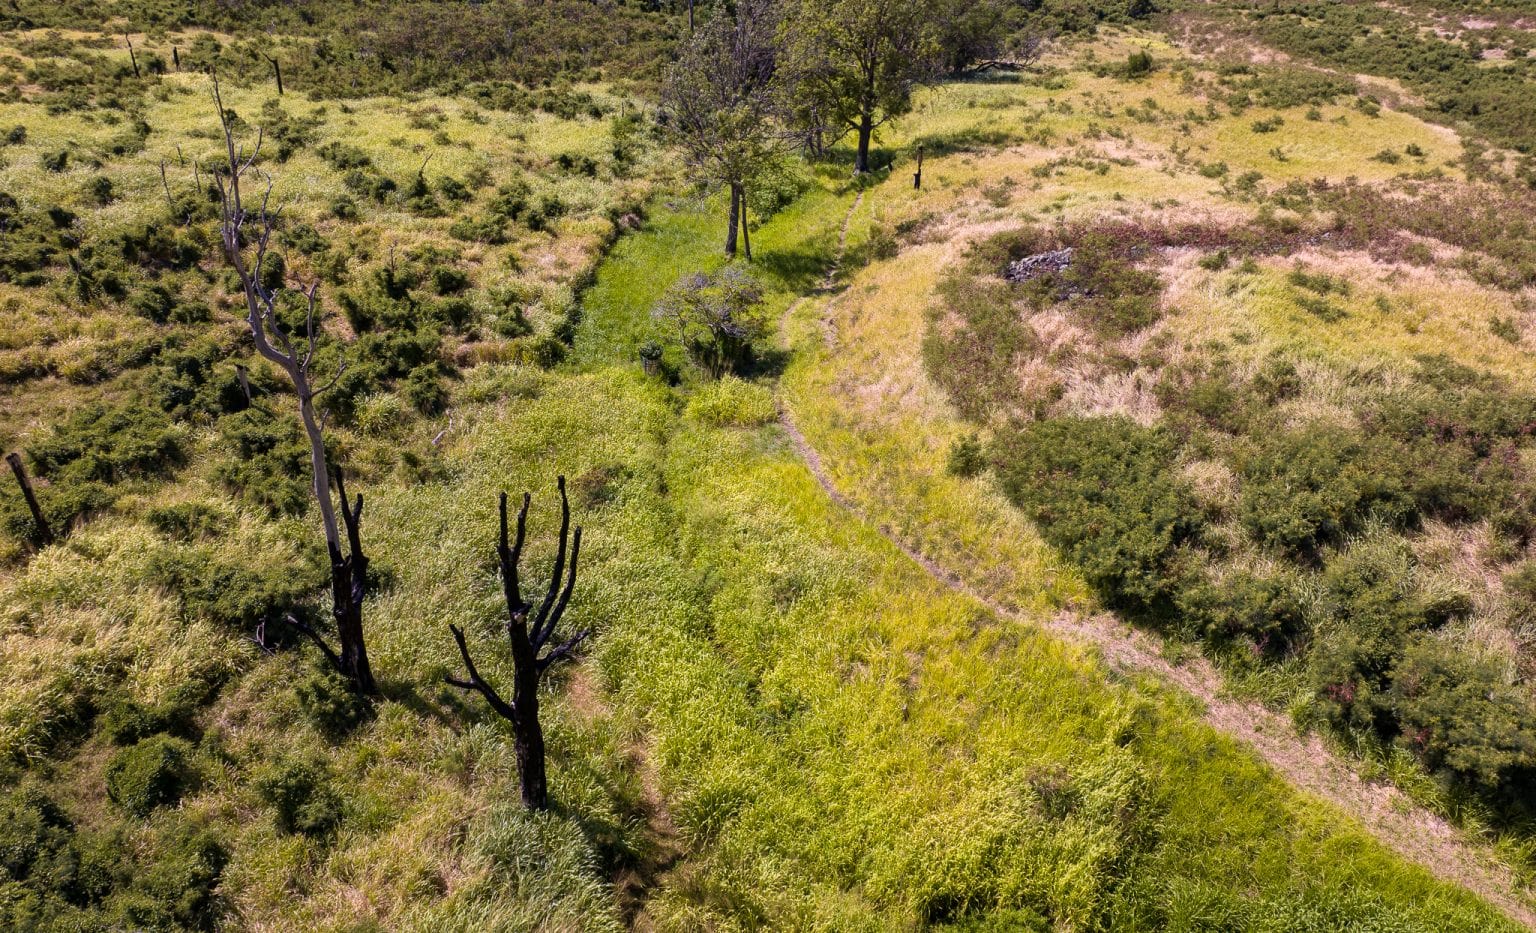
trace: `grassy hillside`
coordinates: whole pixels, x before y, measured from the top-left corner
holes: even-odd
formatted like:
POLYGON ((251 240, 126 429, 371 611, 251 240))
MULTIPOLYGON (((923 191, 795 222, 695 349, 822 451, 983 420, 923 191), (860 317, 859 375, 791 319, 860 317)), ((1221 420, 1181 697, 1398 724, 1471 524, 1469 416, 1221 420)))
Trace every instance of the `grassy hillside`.
MULTIPOLYGON (((276 95, 258 69, 230 74, 223 93, 248 139, 261 126, 282 223, 283 274, 320 285, 327 316, 322 368, 351 364, 326 403, 329 441, 368 501, 363 525, 379 588, 365 615, 382 698, 364 704, 277 620, 323 617, 325 571, 289 394, 248 348, 234 284, 217 259, 206 172, 219 143, 208 79, 190 71, 135 75, 115 36, 21 29, 4 36, 11 95, 0 107, 0 189, 0 441, 24 451, 62 542, 41 548, 13 485, 0 489, 0 926, 19 929, 1026 929, 1481 930, 1517 928, 1496 906, 1381 843, 1356 818, 1288 785, 1249 750, 1206 724, 1198 701, 1033 625, 1064 609, 1099 608, 1105 592, 1071 547, 982 478, 948 471, 957 439, 1002 436, 1016 414, 1052 418, 1125 409, 1149 425, 1184 411, 1158 399, 1130 408, 1138 345, 1228 343, 1238 373, 1281 352, 1299 358, 1297 412, 1349 415, 1356 385, 1395 385, 1409 375, 1328 382, 1367 356, 1385 373, 1426 346, 1480 372, 1517 378, 1526 354, 1505 338, 1470 335, 1464 322, 1518 314, 1519 243, 1491 232, 1458 266, 1374 259, 1366 247, 1387 242, 1363 216, 1341 255, 1267 253, 1201 266, 1208 244, 1158 253, 1155 332, 1105 337, 1057 307, 1007 317, 1081 348, 1050 360, 1074 381, 1039 401, 985 363, 952 378, 932 342, 946 289, 987 286, 1024 225, 1061 237, 1087 222, 1252 227, 1256 243, 1311 232, 1310 197, 1357 198, 1407 184, 1463 192, 1458 141, 1442 130, 1282 72, 1249 75, 1191 62, 1141 33, 1066 48, 1036 74, 936 87, 884 142, 896 169, 850 185, 843 164, 796 165, 752 209, 763 318, 776 324, 746 378, 712 382, 697 375, 652 310, 681 276, 720 269, 721 198, 686 185, 656 138, 649 105, 611 84, 421 86, 392 96, 276 95), (586 535, 573 624, 596 629, 580 660, 546 682, 553 812, 523 811, 507 725, 443 680, 459 666, 448 624, 464 628, 487 677, 508 682, 493 545, 497 492, 533 491, 529 565, 543 568, 555 546, 555 475, 566 475, 586 535), (1024 620, 948 589, 886 538, 887 530, 955 569, 1024 620), (777 415, 787 405, 849 501, 827 495, 777 415), (923 192, 903 177, 907 147, 920 140, 931 154, 923 192), (1159 68, 1132 82, 1117 73, 1129 52, 1150 45, 1159 68), (1344 316, 1312 328, 1295 318, 1314 291, 1344 316), (636 354, 647 341, 667 342, 660 376, 645 375, 636 354), (992 401, 997 418, 958 415, 971 391, 992 401), (1290 88, 1286 97, 1234 104, 1260 88, 1290 88), (235 365, 250 367, 255 399, 239 390, 235 365), (1324 273, 1360 283, 1317 292, 1324 273)), ((1240 689, 1293 699, 1309 654, 1230 667, 1240 689)), ((1182 470, 1213 473, 1225 447, 1192 427, 1169 442, 1182 470)), ((136 55, 166 57, 201 19, 168 19, 134 37, 136 55)), ((1429 530, 1383 529, 1439 573, 1429 530)), ((1492 627, 1488 614, 1460 617, 1445 631, 1458 650, 1492 627)), ((1412 757, 1387 759, 1398 779, 1430 783, 1412 757)), ((1220 559, 1260 560, 1239 540, 1220 559)))

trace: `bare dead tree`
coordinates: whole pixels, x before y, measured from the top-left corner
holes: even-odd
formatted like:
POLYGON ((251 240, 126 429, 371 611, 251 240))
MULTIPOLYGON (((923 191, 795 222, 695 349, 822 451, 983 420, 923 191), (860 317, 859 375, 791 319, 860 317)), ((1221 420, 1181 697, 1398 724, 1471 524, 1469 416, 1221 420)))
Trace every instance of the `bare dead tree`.
POLYGON ((547 809, 548 802, 543 731, 539 720, 538 689, 544 672, 559 661, 570 659, 575 648, 590 634, 590 629, 581 630, 545 653, 574 591, 582 534, 578 526, 572 536, 564 476, 558 478, 562 515, 558 547, 548 588, 537 608, 523 599, 518 569, 525 538, 530 495, 525 492, 516 523, 515 539, 509 548, 507 498, 504 492, 499 498, 500 530, 497 551, 507 612, 506 630, 510 644, 514 673, 512 697, 505 700, 481 675, 470 654, 462 629, 449 625, 466 668, 468 678, 446 677, 450 685, 480 693, 495 713, 512 722, 515 752, 519 767, 522 802, 530 809, 547 809))
POLYGON ((328 462, 316 399, 337 383, 346 367, 343 363, 328 384, 317 388, 312 377, 320 329, 318 283, 290 290, 305 299, 305 328, 299 346, 279 322, 278 305, 285 286, 268 287, 262 279, 278 217, 271 205, 272 179, 266 175, 259 205, 253 215, 245 206, 242 184, 251 176, 263 140, 260 131, 248 155, 235 141, 234 128, 223 104, 216 75, 213 90, 226 144, 227 168, 214 174, 221 207, 221 234, 224 253, 241 285, 247 308, 247 323, 258 353, 284 371, 293 387, 311 454, 312 490, 319 507, 330 562, 333 616, 338 630, 339 650, 333 650, 314 629, 290 616, 287 621, 317 644, 332 664, 363 694, 377 693, 364 641, 362 610, 367 594, 367 557, 362 548, 358 526, 364 503, 361 494, 349 502, 341 469, 328 462), (339 525, 332 492, 333 480, 343 519, 339 525))
POLYGON ((37 499, 20 454, 16 452, 9 452, 5 458, 10 467, 21 490, 22 494, 35 523, 38 544, 45 546, 53 544, 54 536, 37 499))

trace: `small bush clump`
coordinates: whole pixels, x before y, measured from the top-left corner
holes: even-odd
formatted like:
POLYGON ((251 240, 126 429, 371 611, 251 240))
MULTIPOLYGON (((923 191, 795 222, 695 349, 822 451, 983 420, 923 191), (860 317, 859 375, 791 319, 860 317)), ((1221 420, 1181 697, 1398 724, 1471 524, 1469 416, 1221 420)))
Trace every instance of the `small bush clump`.
POLYGON ((157 807, 177 802, 193 781, 192 746, 184 740, 166 735, 156 735, 144 739, 118 752, 108 764, 105 774, 107 793, 110 800, 131 816, 144 817, 157 807))

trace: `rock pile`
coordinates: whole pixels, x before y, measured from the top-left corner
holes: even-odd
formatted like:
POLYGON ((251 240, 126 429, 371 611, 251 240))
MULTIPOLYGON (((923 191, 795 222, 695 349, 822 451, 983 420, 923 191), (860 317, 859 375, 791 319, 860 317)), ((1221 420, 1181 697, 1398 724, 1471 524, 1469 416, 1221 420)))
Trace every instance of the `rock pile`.
POLYGON ((1005 279, 1012 282, 1025 282, 1050 273, 1063 271, 1070 265, 1074 250, 1069 247, 1063 249, 1045 252, 1025 257, 1008 264, 1003 274, 1005 279))

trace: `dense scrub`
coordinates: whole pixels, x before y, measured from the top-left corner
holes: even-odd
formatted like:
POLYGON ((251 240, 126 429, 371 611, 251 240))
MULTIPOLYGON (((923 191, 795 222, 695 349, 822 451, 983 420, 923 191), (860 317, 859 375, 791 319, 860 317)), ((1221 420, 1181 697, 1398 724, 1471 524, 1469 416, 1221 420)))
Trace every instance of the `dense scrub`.
MULTIPOLYGON (((1181 241, 1221 256, 1219 271, 1236 256, 1259 257, 1326 231, 1337 245, 1384 248, 1403 232, 1425 232, 1427 217, 1449 224, 1454 212, 1432 200, 1469 194, 1434 194, 1389 214, 1372 188, 1320 186, 1308 194, 1333 209, 1317 226, 1170 229, 1131 225, 1008 233, 978 244, 964 269, 944 280, 923 349, 928 369, 964 415, 995 430, 987 453, 956 451, 951 458, 990 463, 1004 492, 1081 571, 1107 604, 1183 638, 1201 641, 1235 670, 1269 671, 1281 682, 1305 685, 1314 719, 1410 751, 1456 795, 1479 800, 1516 825, 1531 818, 1524 805, 1536 772, 1535 704, 1503 668, 1448 635, 1473 613, 1473 595, 1419 560, 1407 542, 1427 527, 1489 527, 1506 566, 1516 563, 1536 532, 1529 503, 1536 484, 1529 469, 1536 397, 1502 380, 1432 355, 1412 362, 1410 380, 1356 394, 1349 418, 1297 422, 1286 406, 1308 386, 1289 355, 1238 368, 1223 354, 1170 356, 1166 340, 1137 338, 1137 355, 1119 349, 1126 336, 1154 326, 1158 317, 1105 316, 1104 308, 1158 307, 1163 287, 1154 270, 1157 245, 1181 241), (1150 384, 1161 422, 1150 428, 1120 416, 1081 417, 1063 395, 1029 381, 1042 355, 1065 365, 1087 352, 1100 379, 1132 377, 1150 384), (1096 342, 1074 354, 1037 336, 1043 314, 1064 315, 1096 342), (1067 270, 1035 272, 1027 259, 1075 243, 1067 270), (1116 266, 1102 243, 1126 242, 1119 255, 1144 257, 1144 267, 1116 266), (1229 476, 1218 488, 1196 489, 1199 476, 1229 476), (1014 283, 995 278, 1006 268, 1014 283)), ((1461 229, 1444 233, 1514 275, 1523 262, 1514 240, 1478 239, 1492 229, 1463 214, 1461 229)), ((1350 296, 1349 282, 1295 267, 1285 281, 1301 306, 1350 296)))
MULTIPOLYGON (((1529 153, 1536 149, 1536 94, 1536 61, 1528 54, 1536 43, 1529 27, 1468 31, 1459 22, 1429 23, 1409 12, 1376 4, 1299 1, 1229 9, 1229 20, 1268 46, 1349 73, 1366 73, 1400 80, 1425 97, 1428 111, 1445 119, 1468 122, 1490 141, 1529 153), (1497 49, 1497 62, 1485 61, 1485 50, 1497 49)), ((1439 6, 1421 5, 1419 12, 1443 13, 1439 6)), ((1477 5, 1478 12, 1489 11, 1489 5, 1477 5)))

